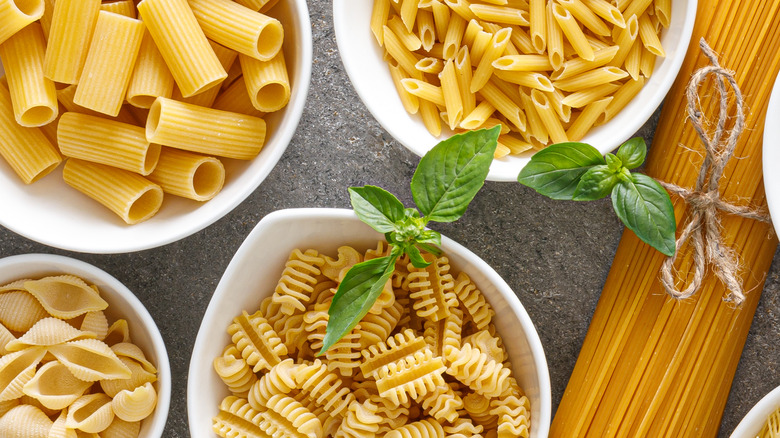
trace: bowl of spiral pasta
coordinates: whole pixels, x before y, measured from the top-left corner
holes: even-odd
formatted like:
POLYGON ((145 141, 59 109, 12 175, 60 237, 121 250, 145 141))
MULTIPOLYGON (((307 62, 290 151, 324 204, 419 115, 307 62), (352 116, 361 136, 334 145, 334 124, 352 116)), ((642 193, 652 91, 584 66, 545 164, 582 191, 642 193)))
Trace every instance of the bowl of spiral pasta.
POLYGON ((67 250, 90 253, 121 253, 153 248, 187 237, 223 217, 255 191, 283 155, 301 118, 310 82, 312 58, 311 28, 306 0, 226 0, 64 1, 27 0, 3 2, 0 19, 0 189, 9 208, 0 209, 0 225, 33 240, 67 250))
POLYGON ((0 259, 0 437, 62 437, 81 436, 158 438, 162 436, 168 413, 171 393, 171 374, 166 348, 155 322, 135 295, 111 275, 88 263, 62 256, 42 254, 26 254, 0 259))
POLYGON ((388 247, 382 236, 360 221, 350 209, 290 209, 273 212, 261 220, 236 253, 216 289, 198 333, 189 370, 187 394, 190 432, 196 438, 244 436, 367 437, 407 438, 456 436, 547 437, 551 415, 550 378, 542 345, 531 321, 512 289, 483 260, 450 239, 442 236, 441 253, 427 268, 416 268, 402 256, 374 304, 361 322, 324 353, 320 353, 329 319, 328 310, 344 273, 355 264, 387 255, 388 247))
POLYGON ((651 2, 646 0, 508 0, 500 1, 458 0, 374 0, 361 2, 333 0, 335 32, 341 58, 355 90, 374 117, 403 146, 420 156, 451 133, 502 125, 502 133, 488 180, 513 182, 535 151, 551 144, 578 140, 592 145, 607 154, 634 134, 653 115, 674 81, 685 56, 695 20, 696 0, 668 0, 651 2))

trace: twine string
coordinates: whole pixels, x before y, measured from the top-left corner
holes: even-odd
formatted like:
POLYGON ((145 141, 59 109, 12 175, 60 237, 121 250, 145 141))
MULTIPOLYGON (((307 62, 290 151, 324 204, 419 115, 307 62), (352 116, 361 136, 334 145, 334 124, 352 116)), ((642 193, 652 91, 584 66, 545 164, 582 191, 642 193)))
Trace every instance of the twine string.
POLYGON ((731 158, 745 125, 744 102, 743 97, 732 72, 720 66, 716 55, 702 37, 699 47, 712 64, 696 71, 689 82, 686 92, 688 116, 705 149, 705 157, 693 190, 673 184, 659 181, 667 191, 682 198, 692 210, 688 222, 677 239, 675 254, 664 261, 661 270, 661 282, 668 294, 676 299, 685 299, 696 293, 700 288, 705 275, 706 266, 710 265, 716 275, 725 285, 728 291, 725 300, 740 305, 745 299, 739 274, 739 261, 735 251, 723 242, 718 211, 768 223, 770 219, 766 213, 748 206, 734 205, 720 198, 719 183, 728 162, 731 158), (702 111, 699 89, 709 75, 714 75, 719 95, 719 111, 717 123, 711 135, 706 130, 707 121, 702 111), (680 250, 690 239, 693 255, 693 275, 689 284, 682 290, 678 289, 676 282, 677 272, 674 265, 680 250), (733 129, 727 130, 729 100, 728 85, 734 93, 736 112, 733 129))

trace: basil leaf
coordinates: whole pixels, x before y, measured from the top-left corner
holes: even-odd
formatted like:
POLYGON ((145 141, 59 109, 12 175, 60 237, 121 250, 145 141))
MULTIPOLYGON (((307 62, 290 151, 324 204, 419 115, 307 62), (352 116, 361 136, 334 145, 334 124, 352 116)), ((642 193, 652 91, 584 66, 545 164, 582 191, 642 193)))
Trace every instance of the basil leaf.
POLYGON ((643 138, 639 137, 635 137, 627 141, 622 145, 620 147, 617 152, 617 156, 622 161, 623 165, 629 169, 633 169, 640 166, 645 161, 647 150, 646 144, 643 138))
POLYGON ((398 254, 394 250, 391 255, 370 260, 359 263, 350 268, 341 282, 328 310, 329 318, 322 348, 318 354, 322 354, 345 335, 351 331, 370 310, 394 270, 398 254))
POLYGON ((442 254, 442 250, 441 250, 437 247, 429 244, 423 243, 418 243, 417 248, 421 249, 438 257, 442 254))
POLYGON ((417 247, 411 246, 405 251, 410 256, 410 260, 414 267, 421 269, 426 267, 431 264, 425 260, 417 247))
POLYGON ((496 149, 500 126, 487 130, 471 131, 453 136, 439 143, 422 158, 412 178, 411 187, 412 196, 420 212, 429 220, 440 222, 452 222, 461 217, 476 194, 483 185, 496 149))
POLYGON ((675 238, 676 224, 674 210, 668 193, 654 179, 642 174, 634 173, 631 179, 621 179, 614 189, 612 195, 613 206, 616 213, 623 223, 637 235, 640 239, 667 256, 672 256, 675 251, 675 238))
POLYGON ((605 160, 597 149, 584 143, 570 142, 554 144, 535 153, 528 164, 523 168, 518 176, 518 182, 532 188, 541 194, 557 200, 571 200, 579 183, 581 176, 590 168, 596 165, 605 164, 605 160))
POLYGON ((623 166, 623 162, 618 157, 608 152, 605 156, 605 160, 609 169, 616 173, 620 171, 623 166))
POLYGON ((359 219, 367 224, 377 231, 382 233, 386 233, 396 229, 396 224, 404 219, 404 206, 393 194, 379 187, 369 185, 362 187, 353 187, 349 188, 351 203, 355 212, 359 219))
POLYGON ((585 201, 601 199, 609 195, 618 182, 618 175, 607 165, 598 165, 591 168, 583 174, 573 196, 573 200, 580 201, 585 201))
POLYGON ((441 234, 435 231, 431 230, 425 230, 420 234, 416 240, 417 243, 430 243, 439 246, 441 245, 441 234))

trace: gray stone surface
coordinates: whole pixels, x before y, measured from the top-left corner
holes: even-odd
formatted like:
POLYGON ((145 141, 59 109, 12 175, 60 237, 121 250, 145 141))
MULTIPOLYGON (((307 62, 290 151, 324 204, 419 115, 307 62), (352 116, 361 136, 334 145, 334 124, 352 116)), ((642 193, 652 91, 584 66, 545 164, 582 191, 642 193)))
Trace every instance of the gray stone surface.
MULTIPOLYGON (((347 187, 371 183, 379 185, 400 196, 407 205, 412 205, 408 184, 418 160, 383 130, 367 111, 349 83, 338 55, 331 19, 331 2, 309 0, 314 38, 314 66, 309 98, 300 126, 281 161, 266 180, 243 204, 208 228, 178 242, 155 249, 120 255, 94 255, 66 252, 32 242, 0 227, 0 257, 35 252, 67 255, 93 264, 112 274, 138 295, 158 324, 167 345, 174 378, 171 411, 164 437, 188 437, 186 406, 187 371, 197 330, 212 294, 231 257, 255 224, 270 211, 294 207, 349 207, 347 187)), ((435 227, 486 260, 513 288, 535 323, 547 355, 552 383, 553 412, 560 400, 577 357, 623 229, 606 200, 592 203, 553 202, 518 184, 488 182, 459 223, 435 227)), ((722 423, 720 437, 728 437, 741 418, 762 396, 780 384, 780 262, 775 258, 737 371, 722 423)), ((655 117, 640 133, 651 138, 655 117)))

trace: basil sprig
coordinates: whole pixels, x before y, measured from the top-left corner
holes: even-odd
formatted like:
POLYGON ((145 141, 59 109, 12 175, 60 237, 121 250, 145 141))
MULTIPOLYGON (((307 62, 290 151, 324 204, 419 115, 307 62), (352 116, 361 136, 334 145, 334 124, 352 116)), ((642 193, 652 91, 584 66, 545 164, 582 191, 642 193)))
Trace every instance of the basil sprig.
POLYGON ((598 150, 587 144, 574 142, 554 144, 536 153, 518 175, 518 182, 534 189, 541 194, 557 200, 567 200, 584 201, 600 199, 611 195, 614 209, 619 219, 643 241, 667 256, 674 255, 676 224, 673 207, 668 193, 658 182, 643 174, 629 172, 644 162, 648 150, 643 138, 633 138, 622 144, 615 155, 610 153, 602 157, 598 150))
POLYGON ((345 275, 329 307, 329 318, 322 348, 318 354, 322 354, 353 329, 368 312, 378 297, 394 270, 397 259, 406 253, 415 267, 424 268, 430 264, 423 259, 422 251, 438 255, 442 237, 438 232, 425 229, 429 222, 453 222, 460 218, 484 183, 496 149, 500 126, 487 130, 472 131, 453 136, 439 143, 422 158, 414 174, 410 185, 413 198, 418 208, 407 208, 390 192, 375 186, 353 187, 349 189, 352 206, 358 218, 380 233, 384 233, 390 249, 390 255, 355 264, 345 275))

